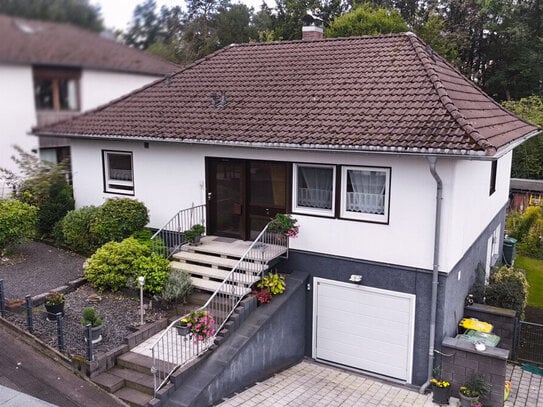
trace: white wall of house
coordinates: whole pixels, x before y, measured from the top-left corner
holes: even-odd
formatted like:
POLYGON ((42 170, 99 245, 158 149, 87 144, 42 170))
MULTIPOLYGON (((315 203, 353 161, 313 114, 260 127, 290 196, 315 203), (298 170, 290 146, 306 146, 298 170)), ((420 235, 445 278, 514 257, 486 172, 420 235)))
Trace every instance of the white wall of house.
POLYGON ((156 76, 118 72, 114 72, 83 69, 81 77, 80 84, 81 110, 85 111, 96 107, 128 93, 160 78, 160 76, 156 76))
MULTIPOLYGON (((72 140, 72 160, 76 206, 101 205, 106 199, 120 195, 104 193, 101 149, 133 152, 135 198, 144 202, 150 210, 150 227, 160 227, 180 209, 205 202, 205 157, 220 157, 285 161, 300 163, 320 163, 365 166, 391 167, 390 209, 389 224, 384 224, 310 216, 295 214, 301 226, 299 238, 291 240, 291 248, 307 251, 427 269, 432 269, 436 186, 426 158, 356 153, 335 153, 246 149, 241 148, 158 143, 151 142, 147 149, 142 142, 100 142, 85 140, 72 140)), ((508 155, 499 161, 496 192, 489 197, 490 162, 446 159, 438 160, 437 169, 442 179, 444 188, 440 271, 449 272, 507 201, 511 157, 508 155)))
POLYGON ((30 151, 38 148, 38 141, 36 137, 27 134, 32 126, 36 124, 36 116, 34 104, 32 70, 29 66, 5 65, 0 65, 0 87, 2 96, 0 100, 0 167, 9 168, 16 171, 17 169, 10 157, 14 154, 13 145, 18 145, 26 151, 30 151))

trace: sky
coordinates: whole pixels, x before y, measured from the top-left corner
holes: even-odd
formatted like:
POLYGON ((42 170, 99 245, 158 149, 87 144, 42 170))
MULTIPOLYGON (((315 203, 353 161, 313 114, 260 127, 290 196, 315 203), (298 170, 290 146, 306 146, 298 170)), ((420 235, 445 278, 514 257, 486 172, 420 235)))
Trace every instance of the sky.
MULTIPOLYGON (((100 5, 105 27, 110 28, 118 29, 126 31, 131 20, 135 7, 145 1, 143 0, 92 0, 91 4, 100 5)), ((182 0, 155 0, 157 4, 157 11, 164 5, 168 7, 179 5, 185 10, 185 2, 182 0)), ((238 2, 247 4, 250 7, 254 7, 256 11, 259 9, 262 2, 262 0, 243 0, 238 2)), ((275 4, 275 2, 267 0, 267 4, 275 4)))

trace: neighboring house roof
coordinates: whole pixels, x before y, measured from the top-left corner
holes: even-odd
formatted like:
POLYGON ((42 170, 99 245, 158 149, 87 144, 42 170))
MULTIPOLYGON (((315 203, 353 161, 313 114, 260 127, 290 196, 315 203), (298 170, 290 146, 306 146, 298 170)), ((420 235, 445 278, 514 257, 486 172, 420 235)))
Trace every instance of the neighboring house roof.
POLYGON ((416 153, 485 155, 491 156, 536 133, 538 128, 512 115, 464 77, 442 58, 436 55, 413 33, 391 35, 358 37, 310 41, 302 41, 233 45, 198 61, 172 76, 73 119, 34 130, 37 134, 76 137, 125 138, 285 148, 311 148, 416 153))
POLYGON ((523 191, 534 192, 543 192, 543 180, 522 179, 518 178, 511 178, 510 187, 511 190, 523 191))
POLYGON ((178 71, 181 67, 162 59, 119 43, 114 40, 105 38, 98 34, 72 25, 17 18, 0 14, 0 63, 42 65, 48 65, 128 72, 152 75, 162 75, 178 71))

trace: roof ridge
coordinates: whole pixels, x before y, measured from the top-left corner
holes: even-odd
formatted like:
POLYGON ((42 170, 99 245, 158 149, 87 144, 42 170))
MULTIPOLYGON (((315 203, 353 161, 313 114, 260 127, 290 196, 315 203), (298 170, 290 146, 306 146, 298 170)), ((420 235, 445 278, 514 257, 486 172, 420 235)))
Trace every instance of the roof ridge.
MULTIPOLYGON (((487 139, 482 136, 464 116, 449 96, 447 91, 433 65, 428 54, 423 46, 424 42, 420 38, 411 32, 407 36, 417 56, 421 62, 425 70, 427 75, 435 90, 440 101, 446 110, 467 135, 473 139, 477 145, 484 149, 487 155, 494 155, 496 152, 496 147, 489 143, 487 139)), ((458 72, 455 68, 444 59, 435 54, 439 58, 456 72, 458 72)))

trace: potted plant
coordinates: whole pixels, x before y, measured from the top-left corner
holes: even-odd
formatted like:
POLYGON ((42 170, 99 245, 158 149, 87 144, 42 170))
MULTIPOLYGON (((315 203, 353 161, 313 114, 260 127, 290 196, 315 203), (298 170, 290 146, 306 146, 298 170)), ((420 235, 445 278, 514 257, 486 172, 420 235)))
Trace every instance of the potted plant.
POLYGON ((85 327, 85 341, 87 341, 87 333, 86 329, 87 325, 91 324, 91 340, 93 344, 99 343, 102 339, 102 320, 97 314, 94 307, 87 307, 83 309, 82 314, 81 324, 85 327))
POLYGON ((177 327, 179 334, 184 334, 179 331, 184 332, 184 327, 186 326, 196 341, 202 341, 214 335, 215 331, 213 327, 215 323, 214 317, 207 310, 193 310, 189 315, 181 319, 177 327))
POLYGON ((461 407, 466 407, 475 406, 479 402, 479 398, 487 398, 490 393, 491 387, 489 383, 479 374, 473 372, 468 378, 465 384, 461 386, 459 390, 461 407))
POLYGON ((64 312, 65 298, 63 293, 57 292, 51 292, 46 295, 44 304, 47 314, 46 318, 50 321, 56 321, 58 312, 64 316, 64 312))
POLYGON ((299 225, 297 225, 297 219, 291 217, 290 215, 278 213, 272 220, 268 226, 268 230, 273 233, 278 233, 288 237, 296 238, 299 232, 299 225))
POLYGON ((430 381, 432 386, 433 402, 440 405, 448 405, 450 396, 451 385, 450 381, 442 380, 441 375, 441 369, 437 367, 434 371, 434 377, 430 381))
POLYGON ((179 336, 184 336, 188 335, 191 331, 190 327, 188 325, 189 321, 190 321, 188 317, 184 317, 177 323, 176 328, 179 336))
POLYGON ((200 224, 196 224, 190 229, 184 232, 185 238, 191 245, 198 245, 200 244, 200 240, 205 231, 205 230, 204 226, 200 224))

